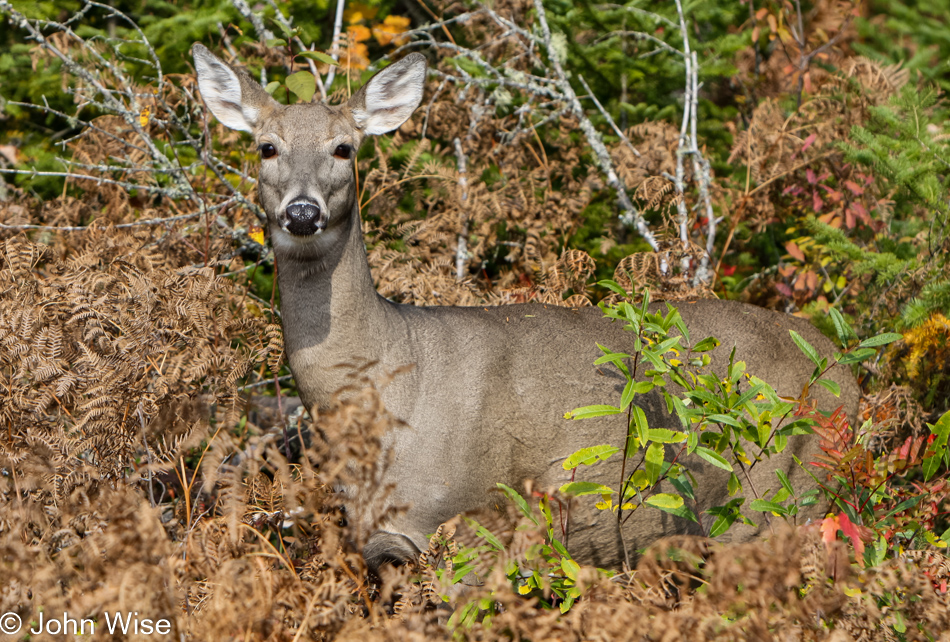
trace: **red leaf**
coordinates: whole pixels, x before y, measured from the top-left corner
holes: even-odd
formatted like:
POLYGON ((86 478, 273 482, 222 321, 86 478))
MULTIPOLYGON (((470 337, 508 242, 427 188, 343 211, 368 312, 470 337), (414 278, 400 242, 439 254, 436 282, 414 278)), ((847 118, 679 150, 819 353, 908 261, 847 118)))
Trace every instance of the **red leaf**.
POLYGON ((736 266, 732 265, 724 265, 722 268, 722 272, 724 276, 732 276, 736 270, 736 266))
POLYGON ((813 191, 813 208, 815 212, 820 212, 824 204, 822 200, 817 191, 813 191))
POLYGON ((864 189, 860 186, 853 182, 849 180, 845 180, 844 184, 852 193, 856 195, 860 195, 864 193, 864 189))
POLYGON ((805 262, 805 257, 802 251, 794 241, 790 241, 786 243, 785 248, 790 255, 794 258, 802 262, 805 262))
POLYGON ((903 444, 900 449, 899 454, 900 459, 907 459, 910 449, 912 441, 912 437, 908 437, 903 444))
POLYGON ((853 210, 853 214, 859 218, 866 223, 868 224, 872 223, 870 217, 866 209, 861 202, 853 202, 848 206, 853 210))
POLYGON ((864 543, 862 540, 861 535, 857 527, 853 524, 845 513, 841 513, 838 518, 839 527, 843 534, 849 537, 855 550, 857 563, 863 568, 864 566, 863 554, 864 550, 864 543))
POLYGON ((839 527, 838 517, 831 515, 829 515, 822 521, 820 529, 822 534, 822 539, 827 547, 836 540, 839 527))
POLYGON ((817 182, 816 173, 810 168, 806 170, 806 177, 808 182, 813 185, 817 182))
POLYGON ((816 135, 817 134, 813 133, 808 136, 805 140, 803 144, 802 151, 806 150, 813 144, 816 139, 816 135))
POLYGON ((776 283, 775 286, 776 289, 779 293, 788 298, 793 298, 793 293, 790 287, 783 283, 776 283))

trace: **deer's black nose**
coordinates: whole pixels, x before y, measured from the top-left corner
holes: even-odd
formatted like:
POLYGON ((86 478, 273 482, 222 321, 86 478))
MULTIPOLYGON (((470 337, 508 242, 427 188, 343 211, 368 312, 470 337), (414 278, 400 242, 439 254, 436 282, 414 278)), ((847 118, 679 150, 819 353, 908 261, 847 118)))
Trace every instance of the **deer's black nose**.
POLYGON ((300 236, 310 236, 326 228, 326 217, 322 216, 321 207, 317 204, 310 201, 296 201, 287 206, 286 210, 287 220, 286 228, 292 234, 300 236))

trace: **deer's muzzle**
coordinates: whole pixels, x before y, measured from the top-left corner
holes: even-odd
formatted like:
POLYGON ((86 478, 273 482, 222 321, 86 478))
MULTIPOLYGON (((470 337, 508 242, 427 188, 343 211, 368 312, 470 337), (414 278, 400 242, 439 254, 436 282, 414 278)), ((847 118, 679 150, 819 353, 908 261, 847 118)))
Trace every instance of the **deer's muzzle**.
POLYGON ((326 228, 328 218, 317 203, 307 200, 300 200, 292 203, 286 207, 286 230, 295 236, 309 236, 322 231, 326 228))

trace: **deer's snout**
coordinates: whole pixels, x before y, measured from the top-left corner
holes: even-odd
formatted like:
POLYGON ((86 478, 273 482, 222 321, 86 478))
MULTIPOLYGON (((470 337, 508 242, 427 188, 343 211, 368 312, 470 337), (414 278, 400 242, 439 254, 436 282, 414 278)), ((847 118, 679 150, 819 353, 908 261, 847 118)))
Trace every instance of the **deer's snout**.
POLYGON ((295 236, 309 236, 324 230, 327 224, 327 216, 318 203, 307 200, 297 200, 286 207, 286 230, 295 236))

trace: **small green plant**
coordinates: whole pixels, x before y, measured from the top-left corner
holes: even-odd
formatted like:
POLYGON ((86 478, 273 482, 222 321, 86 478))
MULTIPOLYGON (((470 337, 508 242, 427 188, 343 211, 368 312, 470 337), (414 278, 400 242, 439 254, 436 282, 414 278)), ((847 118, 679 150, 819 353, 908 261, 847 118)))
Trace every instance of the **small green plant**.
MULTIPOLYGON (((696 522, 694 480, 685 464, 694 456, 730 473, 728 482, 729 502, 705 510, 715 518, 707 534, 713 538, 726 532, 737 522, 752 524, 744 512, 746 483, 753 497, 747 508, 793 520, 802 508, 820 501, 818 488, 797 493, 784 471, 776 471, 781 488, 774 495, 760 494, 751 482, 750 472, 758 462, 784 451, 792 435, 812 433, 822 413, 810 412, 809 391, 818 384, 840 397, 839 384, 825 377, 832 367, 860 362, 876 354, 876 348, 901 338, 900 334, 888 333, 848 346, 854 334, 841 315, 832 308, 831 315, 844 349, 831 360, 821 356, 801 335, 790 329, 791 338, 816 367, 798 398, 781 398, 768 383, 746 372, 745 362, 736 361, 733 347, 724 375, 711 373, 708 352, 721 344, 715 337, 707 337, 691 346, 689 333, 677 309, 667 302, 666 311, 649 312, 649 294, 645 292, 639 306, 623 300, 611 305, 600 305, 607 317, 623 322, 625 329, 635 333, 633 354, 621 353, 599 346, 604 353, 594 364, 612 363, 626 379, 619 405, 593 405, 574 409, 565 416, 577 420, 608 415, 625 415, 626 431, 623 448, 604 443, 579 450, 565 460, 564 469, 573 471, 618 456, 622 457, 621 477, 616 488, 576 479, 560 487, 562 492, 571 496, 598 495, 597 509, 615 511, 619 525, 635 511, 647 506, 696 522), (670 413, 678 418, 683 430, 651 427, 635 398, 659 389, 670 413), (666 444, 682 444, 671 459, 667 459, 666 444), (658 492, 662 481, 667 481, 676 492, 658 492)), ((628 294, 614 281, 601 281, 601 285, 626 298, 628 294)))
MULTIPOLYGON (((520 528, 539 531, 540 540, 531 545, 522 556, 511 557, 506 547, 493 533, 473 519, 467 519, 468 523, 484 541, 484 545, 473 548, 460 546, 450 565, 453 574, 450 582, 445 570, 436 571, 443 585, 457 583, 476 567, 476 560, 482 556, 493 556, 496 563, 503 563, 505 574, 513 590, 520 595, 536 597, 543 608, 557 608, 565 614, 582 594, 579 576, 581 568, 555 534, 555 522, 551 508, 552 498, 546 493, 536 493, 538 504, 534 509, 525 498, 513 488, 500 483, 496 485, 517 509, 523 519, 520 528)), ((488 627, 495 610, 495 601, 482 597, 463 604, 454 612, 449 621, 450 628, 469 628, 478 618, 488 627)), ((612 572, 597 568, 599 576, 609 577, 612 572)))

